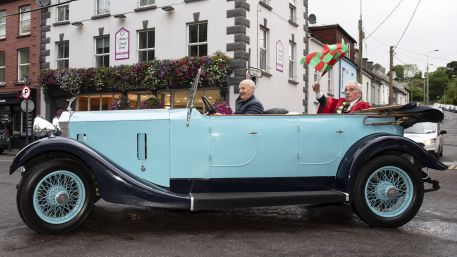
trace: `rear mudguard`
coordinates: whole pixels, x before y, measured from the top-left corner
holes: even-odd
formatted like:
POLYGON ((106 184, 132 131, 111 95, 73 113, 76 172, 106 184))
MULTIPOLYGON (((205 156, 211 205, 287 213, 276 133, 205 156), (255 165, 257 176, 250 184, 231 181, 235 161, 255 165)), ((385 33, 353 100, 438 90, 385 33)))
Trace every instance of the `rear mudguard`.
POLYGON ((438 170, 446 170, 447 167, 422 147, 411 140, 405 137, 388 134, 373 134, 360 140, 351 147, 346 153, 339 167, 336 178, 336 189, 345 192, 350 193, 354 185, 355 179, 360 171, 366 163, 377 155, 390 153, 399 154, 406 153, 413 156, 415 160, 415 165, 420 164, 421 168, 426 167, 438 170))
POLYGON ((39 157, 43 158, 41 161, 63 154, 70 155, 82 161, 89 169, 95 177, 101 196, 107 202, 135 205, 161 207, 185 209, 190 209, 190 196, 183 194, 177 194, 137 177, 129 172, 118 166, 102 155, 86 145, 75 140, 62 137, 54 137, 52 138, 45 138, 31 143, 16 155, 10 168, 10 174, 13 174, 20 166, 26 166, 29 161, 34 160, 39 157))

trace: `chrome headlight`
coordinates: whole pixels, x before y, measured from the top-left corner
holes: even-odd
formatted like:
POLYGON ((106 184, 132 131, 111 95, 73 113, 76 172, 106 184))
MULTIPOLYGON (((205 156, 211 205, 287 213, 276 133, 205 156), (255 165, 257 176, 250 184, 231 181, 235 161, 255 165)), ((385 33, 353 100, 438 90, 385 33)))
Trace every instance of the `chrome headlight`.
POLYGON ((41 137, 54 135, 57 131, 57 129, 48 121, 38 116, 34 119, 33 126, 33 132, 36 137, 41 137))

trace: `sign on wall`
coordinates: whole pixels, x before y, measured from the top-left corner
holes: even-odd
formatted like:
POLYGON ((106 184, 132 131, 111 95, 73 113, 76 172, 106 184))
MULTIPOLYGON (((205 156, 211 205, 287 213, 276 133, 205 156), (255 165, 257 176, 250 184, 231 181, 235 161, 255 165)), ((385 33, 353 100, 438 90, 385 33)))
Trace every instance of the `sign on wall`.
POLYGON ((115 33, 115 60, 120 60, 129 59, 129 40, 130 42, 129 35, 129 31, 123 28, 122 28, 115 33))
POLYGON ((283 65, 284 51, 284 47, 281 41, 279 39, 276 44, 276 70, 282 72, 283 72, 284 67, 283 65))

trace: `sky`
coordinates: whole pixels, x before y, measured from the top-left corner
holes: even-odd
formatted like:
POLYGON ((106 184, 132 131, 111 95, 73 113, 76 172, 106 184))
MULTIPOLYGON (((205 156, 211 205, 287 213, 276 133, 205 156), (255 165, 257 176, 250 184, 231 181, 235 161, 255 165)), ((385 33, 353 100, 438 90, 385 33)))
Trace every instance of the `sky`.
POLYGON ((315 14, 317 19, 316 25, 323 25, 338 24, 355 39, 358 41, 358 21, 360 17, 360 1, 362 1, 362 15, 363 27, 365 32, 364 49, 363 57, 367 57, 371 61, 378 63, 387 68, 389 67, 389 46, 396 46, 408 24, 417 5, 418 6, 409 26, 395 51, 394 65, 401 64, 416 64, 420 70, 425 71, 427 64, 427 52, 429 56, 429 71, 434 71, 438 67, 445 67, 448 62, 457 61, 457 0, 343 0, 324 1, 320 0, 308 0, 309 14, 315 14), (368 36, 394 9, 400 3, 398 7, 392 14, 372 35, 368 36))

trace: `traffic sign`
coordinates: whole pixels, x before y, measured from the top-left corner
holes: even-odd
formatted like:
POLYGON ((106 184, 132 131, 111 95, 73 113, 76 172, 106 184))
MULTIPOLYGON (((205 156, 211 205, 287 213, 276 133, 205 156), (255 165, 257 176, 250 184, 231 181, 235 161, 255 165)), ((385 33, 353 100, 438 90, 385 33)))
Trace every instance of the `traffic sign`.
POLYGON ((23 100, 21 103, 21 109, 25 112, 32 112, 34 110, 35 106, 33 101, 31 100, 23 100), (28 105, 27 103, 28 101, 28 105))
POLYGON ((28 99, 30 96, 30 92, 31 92, 29 87, 28 86, 24 86, 22 90, 22 96, 24 99, 28 99))

